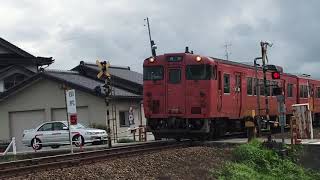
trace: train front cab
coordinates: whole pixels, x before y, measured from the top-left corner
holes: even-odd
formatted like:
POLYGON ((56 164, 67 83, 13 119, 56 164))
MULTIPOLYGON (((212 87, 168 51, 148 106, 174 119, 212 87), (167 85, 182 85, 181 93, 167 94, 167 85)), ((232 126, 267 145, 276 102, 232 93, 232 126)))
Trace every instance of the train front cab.
POLYGON ((146 59, 144 63, 144 107, 148 128, 154 134, 156 138, 189 138, 203 137, 210 132, 210 125, 209 118, 212 113, 209 109, 214 109, 212 103, 215 99, 212 89, 216 84, 216 74, 214 61, 208 58, 186 53, 181 53, 177 54, 167 54, 158 56, 154 58, 146 59))

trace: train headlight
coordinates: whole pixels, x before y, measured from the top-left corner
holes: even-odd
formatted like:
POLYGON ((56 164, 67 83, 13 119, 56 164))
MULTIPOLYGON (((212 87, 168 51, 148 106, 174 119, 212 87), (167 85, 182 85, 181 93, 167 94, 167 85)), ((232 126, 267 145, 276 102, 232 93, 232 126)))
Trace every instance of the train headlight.
POLYGON ((199 62, 203 59, 199 56, 197 56, 196 59, 197 62, 199 62))
POLYGON ((155 60, 152 56, 150 59, 149 57, 149 62, 153 63, 155 60))

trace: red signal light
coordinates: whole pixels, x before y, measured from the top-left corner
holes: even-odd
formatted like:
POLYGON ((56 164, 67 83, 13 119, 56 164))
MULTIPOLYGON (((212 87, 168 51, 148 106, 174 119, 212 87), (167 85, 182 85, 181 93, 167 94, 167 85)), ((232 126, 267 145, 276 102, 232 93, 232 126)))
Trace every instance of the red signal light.
POLYGON ((280 73, 278 72, 272 72, 272 79, 280 79, 280 73))

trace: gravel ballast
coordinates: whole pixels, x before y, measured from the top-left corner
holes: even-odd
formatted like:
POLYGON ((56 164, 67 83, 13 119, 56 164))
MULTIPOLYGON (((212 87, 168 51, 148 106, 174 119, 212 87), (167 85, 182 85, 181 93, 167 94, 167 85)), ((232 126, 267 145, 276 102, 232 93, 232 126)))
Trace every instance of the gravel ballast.
POLYGON ((214 179, 214 177, 210 175, 209 171, 219 169, 230 156, 231 150, 230 148, 203 147, 188 147, 190 148, 185 148, 164 150, 160 152, 155 152, 138 156, 101 161, 96 163, 77 166, 68 168, 51 170, 14 178, 11 179, 50 179, 54 180, 63 179, 214 179))

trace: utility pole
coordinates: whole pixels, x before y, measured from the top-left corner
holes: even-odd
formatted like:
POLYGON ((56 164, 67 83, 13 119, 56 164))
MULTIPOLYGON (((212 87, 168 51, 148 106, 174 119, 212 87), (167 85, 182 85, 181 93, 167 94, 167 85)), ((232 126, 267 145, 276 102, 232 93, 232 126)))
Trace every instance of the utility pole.
POLYGON ((258 116, 256 117, 258 117, 257 121, 258 127, 258 137, 262 136, 261 135, 261 115, 260 98, 260 93, 259 89, 260 85, 258 79, 258 67, 257 60, 261 60, 262 58, 263 57, 258 57, 254 59, 255 75, 255 87, 257 98, 257 110, 258 116))
POLYGON ((229 55, 231 55, 231 53, 229 53, 228 48, 232 46, 232 44, 231 43, 227 44, 229 43, 225 43, 224 48, 225 46, 225 54, 226 60, 229 60, 229 55))
MULTIPOLYGON (((268 87, 267 83, 266 74, 267 70, 266 61, 268 61, 267 56, 267 49, 268 45, 269 47, 273 46, 267 42, 263 42, 261 41, 260 43, 262 56, 263 78, 264 87, 265 103, 265 109, 267 121, 267 128, 270 132, 270 124, 269 107, 269 103, 267 87, 268 87)), ((269 135, 268 139, 271 139, 271 133, 269 133, 269 135)))
POLYGON ((144 19, 147 23, 148 32, 149 36, 150 45, 152 56, 155 57, 156 55, 156 51, 157 47, 155 43, 152 39, 151 37, 151 33, 149 21, 149 20, 148 16, 146 19, 144 19))

